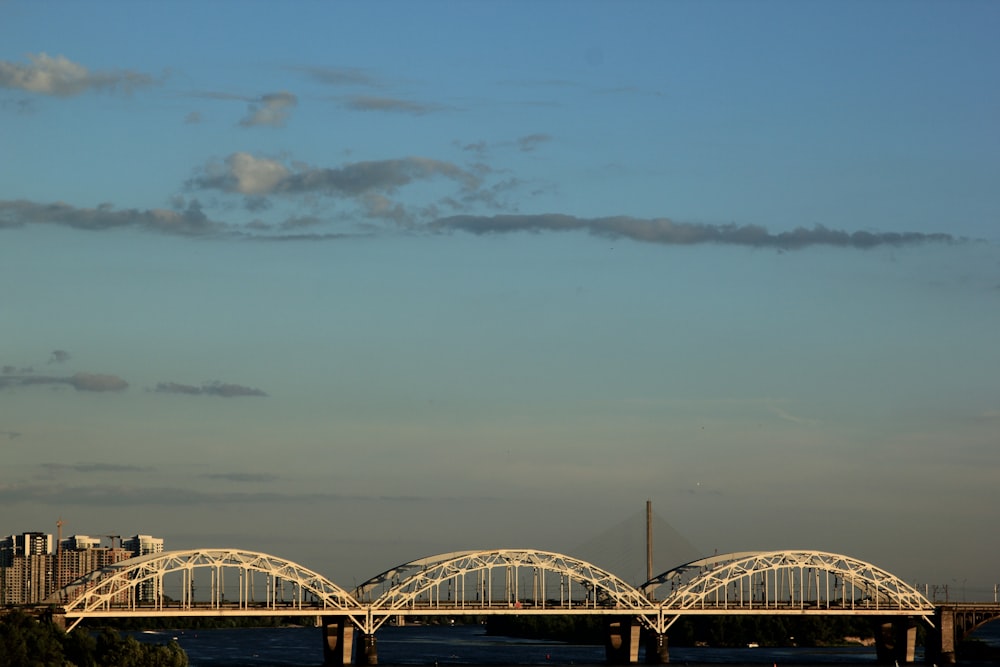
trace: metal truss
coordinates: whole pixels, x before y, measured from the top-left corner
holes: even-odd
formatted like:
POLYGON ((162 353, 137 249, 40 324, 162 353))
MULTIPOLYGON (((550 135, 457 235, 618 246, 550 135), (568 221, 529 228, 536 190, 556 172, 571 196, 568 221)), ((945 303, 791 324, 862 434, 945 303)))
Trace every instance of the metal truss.
POLYGON ((372 634, 393 615, 587 614, 633 616, 651 630, 662 634, 682 615, 713 614, 832 614, 921 616, 931 627, 934 604, 899 578, 871 564, 846 556, 816 551, 743 552, 711 556, 669 570, 636 589, 613 574, 584 561, 561 554, 528 549, 470 550, 437 555, 402 564, 366 581, 350 593, 316 573, 294 563, 268 554, 230 549, 203 549, 169 552, 130 559, 88 574, 55 593, 48 602, 62 605, 72 629, 85 617, 135 615, 322 615, 348 617, 364 633, 372 634))
POLYGON ((650 611, 650 604, 639 591, 616 576, 592 564, 561 554, 535 550, 499 549, 494 550, 453 552, 421 559, 395 567, 360 585, 355 591, 356 598, 371 607, 373 627, 381 625, 390 615, 440 613, 462 614, 523 613, 610 613, 616 610, 626 613, 641 613, 650 611))
POLYGON ((640 588, 652 600, 659 598, 659 607, 664 615, 673 617, 667 627, 681 614, 748 613, 793 614, 810 611, 828 614, 883 615, 919 615, 929 622, 935 606, 915 589, 890 573, 871 564, 847 556, 816 551, 773 551, 769 552, 745 552, 711 556, 672 569, 647 582, 640 588))
POLYGON ((285 615, 332 613, 355 616, 365 612, 352 595, 324 577, 293 562, 262 553, 230 549, 199 549, 167 552, 133 558, 92 572, 53 594, 50 602, 63 603, 67 618, 75 619, 68 629, 72 630, 86 616, 118 615, 123 611, 130 611, 138 615, 202 614, 285 615))

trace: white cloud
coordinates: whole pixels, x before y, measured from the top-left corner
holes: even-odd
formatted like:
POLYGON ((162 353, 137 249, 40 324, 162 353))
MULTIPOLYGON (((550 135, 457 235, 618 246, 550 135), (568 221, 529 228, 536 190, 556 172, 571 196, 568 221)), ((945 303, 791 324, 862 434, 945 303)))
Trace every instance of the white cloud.
POLYGON ((0 87, 12 88, 40 94, 66 97, 81 94, 89 89, 102 90, 113 90, 121 88, 128 92, 138 86, 151 84, 153 80, 150 76, 130 71, 91 72, 85 67, 61 55, 53 57, 42 52, 36 55, 28 54, 29 64, 0 61, 0 87))
POLYGON ((247 127, 260 126, 283 127, 292 110, 298 103, 297 97, 293 94, 283 91, 281 92, 262 95, 259 99, 254 101, 250 106, 248 116, 240 121, 240 125, 247 127))
POLYGON ((241 152, 233 154, 227 158, 231 174, 236 181, 235 188, 237 192, 250 195, 270 193, 278 184, 288 177, 289 173, 288 169, 280 163, 266 158, 259 158, 247 153, 241 152))

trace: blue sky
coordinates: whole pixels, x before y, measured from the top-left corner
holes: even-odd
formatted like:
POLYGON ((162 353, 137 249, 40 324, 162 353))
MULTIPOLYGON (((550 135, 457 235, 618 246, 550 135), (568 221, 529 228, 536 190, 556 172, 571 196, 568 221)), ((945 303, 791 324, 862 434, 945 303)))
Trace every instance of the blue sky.
POLYGON ((975 586, 986 594, 999 579, 996 507, 1000 506, 1000 247, 1000 131, 1000 8, 989 2, 820 2, 32 3, 0 1, 0 428, 0 521, 3 533, 52 529, 61 515, 70 533, 153 533, 172 547, 237 546, 295 559, 348 585, 408 559, 466 547, 533 547, 568 552, 642 508, 645 501, 704 553, 779 548, 832 550, 879 564, 910 582, 975 586))

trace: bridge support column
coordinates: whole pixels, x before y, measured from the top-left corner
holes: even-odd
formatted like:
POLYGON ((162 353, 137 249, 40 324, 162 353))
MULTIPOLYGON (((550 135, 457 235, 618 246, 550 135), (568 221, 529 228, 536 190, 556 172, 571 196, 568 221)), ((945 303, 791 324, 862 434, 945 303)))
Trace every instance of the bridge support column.
POLYGON ((354 625, 348 617, 321 617, 318 622, 322 630, 324 662, 324 667, 344 667, 352 664, 354 637, 354 625))
POLYGON ((916 627, 914 621, 908 618, 889 619, 879 619, 874 622, 874 631, 877 661, 881 664, 912 663, 915 659, 916 635, 916 627))
POLYGON ((934 628, 929 628, 926 635, 925 662, 929 664, 944 665, 954 665, 956 661, 955 634, 955 619, 953 610, 939 608, 936 612, 934 618, 934 628))
POLYGON ((370 666, 378 664, 376 635, 372 634, 366 634, 362 633, 359 637, 358 651, 356 657, 356 665, 368 665, 370 666))
POLYGON ((631 617, 608 621, 606 636, 606 660, 609 665, 619 665, 634 664, 638 662, 638 652, 640 640, 640 626, 634 622, 631 617))
POLYGON ((645 662, 650 665, 669 664, 669 659, 668 638, 666 634, 658 633, 650 630, 646 636, 645 647, 645 662))

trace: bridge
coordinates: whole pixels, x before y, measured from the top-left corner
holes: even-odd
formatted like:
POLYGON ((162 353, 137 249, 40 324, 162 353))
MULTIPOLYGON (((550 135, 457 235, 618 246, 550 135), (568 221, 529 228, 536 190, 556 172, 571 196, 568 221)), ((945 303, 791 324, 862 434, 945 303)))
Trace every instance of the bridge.
POLYGON ((644 645, 647 664, 669 663, 668 631, 680 617, 701 615, 849 615, 870 617, 876 630, 876 650, 880 662, 914 662, 917 626, 927 628, 927 659, 938 664, 955 663, 955 644, 978 626, 1000 617, 1000 604, 935 605, 914 588, 878 566, 847 556, 817 551, 791 550, 716 555, 674 567, 637 588, 599 567, 564 554, 528 549, 473 550, 441 554, 404 563, 372 578, 350 591, 298 564, 268 554, 232 549, 193 549, 138 557, 92 572, 53 594, 49 601, 70 631, 86 619, 127 617, 244 616, 309 616, 320 620, 326 665, 377 664, 376 632, 387 622, 404 622, 407 617, 518 615, 590 615, 605 618, 607 660, 618 665, 638 662, 640 645, 644 645))

